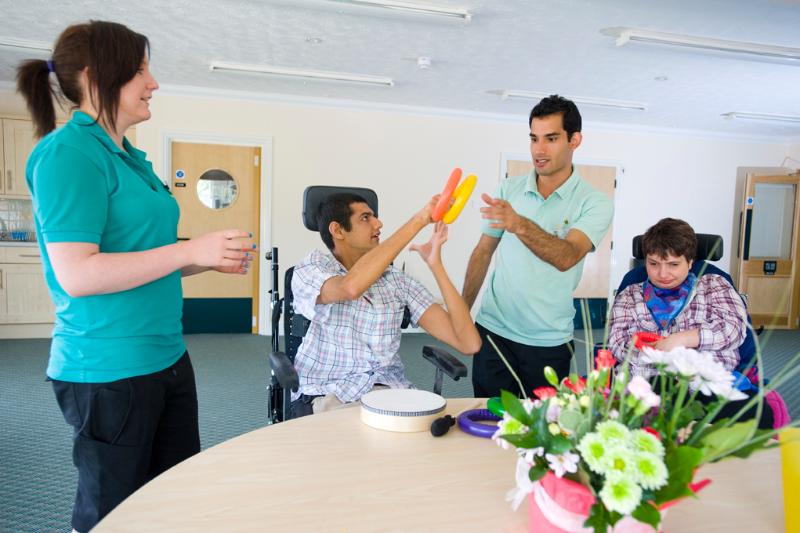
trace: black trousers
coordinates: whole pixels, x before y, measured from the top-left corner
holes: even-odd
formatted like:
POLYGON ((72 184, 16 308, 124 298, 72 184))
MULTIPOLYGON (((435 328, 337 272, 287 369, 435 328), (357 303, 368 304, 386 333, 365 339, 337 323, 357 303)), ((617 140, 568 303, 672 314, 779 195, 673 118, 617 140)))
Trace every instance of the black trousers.
POLYGON ((482 340, 481 350, 474 356, 473 363, 472 383, 475 397, 492 397, 500 395, 500 390, 506 390, 515 394, 520 394, 519 385, 507 368, 505 364, 487 339, 489 335, 522 382, 526 396, 530 397, 534 388, 549 385, 542 374, 545 366, 551 366, 561 380, 568 375, 573 351, 572 342, 552 347, 541 347, 525 345, 505 338, 488 330, 480 324, 475 323, 482 340))
POLYGON ((80 383, 53 381, 54 392, 65 419, 74 428, 73 461, 78 470, 78 484, 71 526, 81 533, 89 531, 107 514, 131 494, 151 479, 200 450, 197 395, 192 366, 187 351, 175 364, 159 372, 106 383, 80 383))

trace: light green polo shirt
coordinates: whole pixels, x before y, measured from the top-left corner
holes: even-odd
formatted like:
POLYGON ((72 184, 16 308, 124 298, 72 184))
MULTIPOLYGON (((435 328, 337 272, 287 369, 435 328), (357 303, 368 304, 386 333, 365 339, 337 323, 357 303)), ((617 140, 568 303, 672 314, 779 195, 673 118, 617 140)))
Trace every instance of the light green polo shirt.
POLYGON ((139 287, 121 292, 72 298, 59 286, 45 243, 76 242, 97 244, 101 253, 117 253, 147 250, 176 242, 179 213, 177 202, 155 174, 144 152, 137 150, 124 140, 125 152, 116 146, 108 134, 87 115, 78 110, 68 124, 44 137, 33 150, 26 168, 27 183, 32 195, 36 229, 38 234, 46 282, 54 302, 56 316, 47 374, 50 378, 74 382, 105 382, 156 372, 173 364, 185 351, 182 335, 182 291, 179 271, 139 287))
MULTIPOLYGON (((566 272, 560 272, 553 266, 540 259, 513 234, 489 227, 490 221, 484 219, 482 229, 484 234, 501 239, 495 255, 495 267, 489 278, 476 321, 489 330, 513 341, 532 346, 557 346, 572 339, 574 311, 572 294, 580 281, 584 259, 566 272)), ((613 204, 610 198, 581 179, 574 169, 572 175, 546 199, 538 192, 535 171, 528 175, 508 178, 501 183, 494 196, 508 201, 517 213, 531 220, 544 230, 563 239, 571 229, 580 230, 597 246, 609 228, 613 215, 613 204)))

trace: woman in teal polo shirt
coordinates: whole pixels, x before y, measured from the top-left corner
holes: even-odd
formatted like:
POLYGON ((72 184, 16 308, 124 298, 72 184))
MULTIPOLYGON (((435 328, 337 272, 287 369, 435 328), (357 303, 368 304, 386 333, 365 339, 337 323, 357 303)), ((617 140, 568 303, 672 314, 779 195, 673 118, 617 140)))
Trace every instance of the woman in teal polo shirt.
POLYGON ((197 400, 193 371, 182 337, 181 319, 182 307, 181 277, 212 269, 227 273, 246 273, 255 245, 242 242, 249 234, 239 230, 218 231, 189 241, 177 242, 178 205, 166 187, 156 176, 144 153, 134 148, 123 135, 129 127, 150 118, 149 102, 158 85, 148 67, 149 44, 147 38, 117 23, 95 21, 68 27, 57 40, 51 60, 28 60, 21 65, 17 73, 18 91, 25 97, 39 136, 43 137, 31 154, 25 174, 32 198, 46 280, 57 312, 47 373, 66 421, 75 428, 73 459, 80 475, 71 527, 80 532, 88 531, 121 501, 153 477, 199 451, 197 400), (56 131, 52 83, 78 108, 68 124, 56 131))

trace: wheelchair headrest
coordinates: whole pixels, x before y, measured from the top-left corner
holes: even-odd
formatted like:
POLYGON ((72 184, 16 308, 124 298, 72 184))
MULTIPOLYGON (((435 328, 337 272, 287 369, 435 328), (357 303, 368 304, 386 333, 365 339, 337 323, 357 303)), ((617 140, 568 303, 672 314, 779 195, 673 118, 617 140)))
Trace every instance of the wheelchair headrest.
MULTIPOLYGON (((723 241, 722 236, 710 234, 701 234, 696 234, 698 241, 697 255, 696 260, 701 260, 716 261, 722 258, 723 252, 723 241)), ((642 260, 645 259, 642 249, 642 234, 633 238, 632 249, 633 258, 642 260)))
POLYGON ((378 198, 376 193, 371 189, 355 187, 323 186, 310 186, 305 189, 303 197, 303 207, 302 214, 303 222, 306 228, 313 231, 319 231, 317 224, 317 215, 319 206, 325 198, 333 194, 342 193, 356 194, 364 198, 369 206, 374 212, 377 217, 378 213, 378 198))

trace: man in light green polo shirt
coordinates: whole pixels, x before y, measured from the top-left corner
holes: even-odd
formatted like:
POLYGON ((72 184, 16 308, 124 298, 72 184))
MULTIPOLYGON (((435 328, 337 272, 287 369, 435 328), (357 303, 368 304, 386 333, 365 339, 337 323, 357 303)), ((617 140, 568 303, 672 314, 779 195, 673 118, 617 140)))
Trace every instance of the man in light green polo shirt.
POLYGON ((471 307, 486 276, 492 255, 497 250, 495 270, 490 274, 476 322, 484 344, 473 360, 473 387, 476 398, 498 396, 501 389, 517 391, 519 387, 506 365, 486 337, 490 336, 521 381, 526 395, 530 396, 534 388, 547 385, 542 372, 545 366, 552 366, 561 379, 568 374, 571 360, 574 310, 571 296, 582 275, 584 257, 599 243, 608 229, 613 216, 612 200, 581 179, 572 164, 573 152, 581 143, 581 116, 574 103, 554 94, 533 107, 529 119, 533 169, 529 175, 507 178, 499 187, 494 198, 482 194, 486 206, 482 208, 483 234, 470 259, 462 293, 467 304, 471 307))

